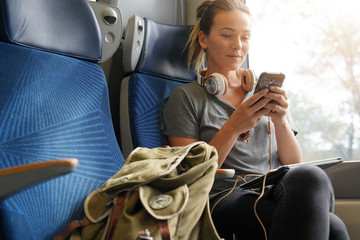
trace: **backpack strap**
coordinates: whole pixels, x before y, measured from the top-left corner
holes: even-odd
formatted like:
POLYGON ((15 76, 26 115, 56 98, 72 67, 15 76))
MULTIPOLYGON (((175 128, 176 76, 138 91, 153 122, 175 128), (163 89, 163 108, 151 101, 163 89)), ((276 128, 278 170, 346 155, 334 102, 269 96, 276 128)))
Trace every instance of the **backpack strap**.
POLYGON ((170 231, 168 223, 168 220, 159 220, 158 224, 159 226, 160 233, 162 238, 162 240, 171 240, 170 231))
POLYGON ((110 224, 109 230, 106 239, 108 240, 112 239, 118 220, 121 215, 123 211, 123 207, 124 207, 126 201, 127 191, 123 192, 121 192, 117 198, 112 215, 111 219, 110 224))
POLYGON ((84 219, 78 220, 74 220, 67 225, 59 234, 54 237, 54 240, 63 240, 67 238, 74 230, 78 228, 87 226, 91 223, 87 217, 82 218, 84 219))

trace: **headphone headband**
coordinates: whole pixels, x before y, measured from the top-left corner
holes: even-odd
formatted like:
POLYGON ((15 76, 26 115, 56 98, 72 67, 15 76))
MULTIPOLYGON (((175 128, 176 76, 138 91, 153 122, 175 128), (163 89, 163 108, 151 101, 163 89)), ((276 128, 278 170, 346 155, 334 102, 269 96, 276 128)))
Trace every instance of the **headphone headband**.
POLYGON ((203 80, 204 82, 204 77, 203 77, 205 74, 207 70, 208 69, 204 69, 197 72, 197 81, 200 86, 204 86, 203 80))

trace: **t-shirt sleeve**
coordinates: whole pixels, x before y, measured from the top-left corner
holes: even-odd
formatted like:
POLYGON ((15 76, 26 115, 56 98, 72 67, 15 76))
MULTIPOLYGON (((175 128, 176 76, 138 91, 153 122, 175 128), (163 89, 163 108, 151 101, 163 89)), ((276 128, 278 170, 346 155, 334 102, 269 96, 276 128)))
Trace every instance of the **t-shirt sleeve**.
POLYGON ((291 128, 293 130, 295 137, 298 133, 298 130, 296 126, 292 116, 289 110, 288 109, 286 116, 287 119, 289 123, 291 128))
POLYGON ((174 89, 167 101, 164 107, 162 117, 163 117, 162 122, 161 129, 164 135, 171 136, 175 136, 186 137, 190 138, 199 139, 199 127, 198 118, 195 107, 191 100, 191 98, 184 88, 181 86, 174 89))

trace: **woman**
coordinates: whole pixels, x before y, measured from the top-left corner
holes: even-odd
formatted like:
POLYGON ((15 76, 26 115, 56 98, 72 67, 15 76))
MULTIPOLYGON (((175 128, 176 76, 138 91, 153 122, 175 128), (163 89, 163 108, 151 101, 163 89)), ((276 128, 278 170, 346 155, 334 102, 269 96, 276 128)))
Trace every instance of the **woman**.
MULTIPOLYGON (((239 0, 215 0, 203 2, 197 9, 197 21, 189 38, 188 45, 189 63, 194 64, 197 70, 207 66, 201 73, 200 81, 183 85, 174 90, 164 108, 162 131, 167 136, 171 146, 183 146, 200 140, 207 142, 218 150, 218 167, 235 169, 237 175, 232 179, 215 181, 210 197, 210 202, 213 207, 212 218, 220 236, 226 239, 264 239, 264 233, 272 239, 349 239, 346 227, 340 219, 333 214, 334 196, 331 184, 325 173, 317 167, 303 167, 290 169, 276 184, 266 188, 265 194, 256 205, 256 212, 264 225, 263 229, 253 209, 260 192, 232 188, 238 178, 243 179, 254 174, 265 174, 272 168, 300 162, 302 157, 300 148, 295 138, 296 130, 289 113, 286 91, 278 86, 255 93, 245 91, 239 79, 244 70, 239 69, 249 50, 251 31, 251 18, 248 8, 239 0), (205 89, 202 82, 214 73, 221 73, 227 80, 226 92, 220 96, 211 95, 205 89), (247 141, 241 141, 248 137, 247 141)), ((240 179, 237 184, 244 182, 240 179)))

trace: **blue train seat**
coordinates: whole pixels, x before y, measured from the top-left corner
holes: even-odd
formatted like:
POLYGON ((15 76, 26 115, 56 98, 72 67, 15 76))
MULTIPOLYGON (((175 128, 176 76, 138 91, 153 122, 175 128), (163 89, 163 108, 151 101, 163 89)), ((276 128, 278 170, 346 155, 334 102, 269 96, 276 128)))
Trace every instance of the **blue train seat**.
POLYGON ((83 217, 83 201, 89 193, 100 186, 121 168, 124 160, 114 134, 109 105, 107 85, 103 71, 97 62, 101 60, 102 52, 101 30, 92 9, 87 0, 28 0, 0 0, 0 170, 24 164, 67 158, 76 158, 79 164, 73 172, 29 187, 15 194, 9 195, 0 200, 0 239, 51 239, 71 221, 83 217))
POLYGON ((162 108, 168 97, 173 89, 181 84, 196 80, 196 74, 194 70, 187 67, 185 46, 191 27, 182 25, 171 25, 156 22, 146 18, 144 19, 134 15, 129 21, 125 34, 124 55, 124 68, 130 75, 122 80, 120 99, 120 128, 122 153, 126 156, 135 148, 140 146, 152 148, 168 144, 166 139, 160 131, 162 108))

